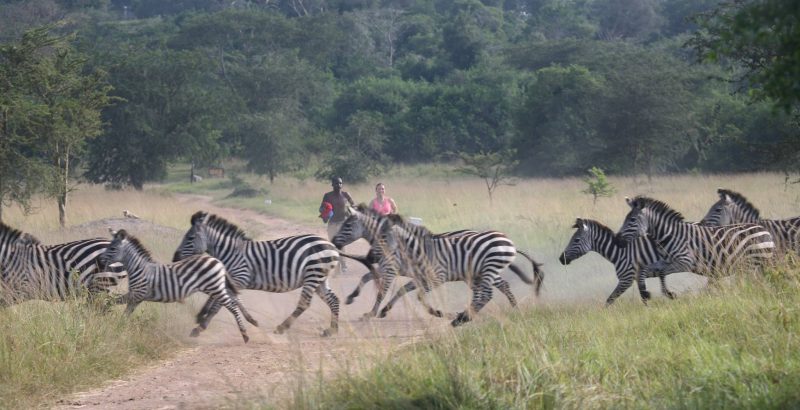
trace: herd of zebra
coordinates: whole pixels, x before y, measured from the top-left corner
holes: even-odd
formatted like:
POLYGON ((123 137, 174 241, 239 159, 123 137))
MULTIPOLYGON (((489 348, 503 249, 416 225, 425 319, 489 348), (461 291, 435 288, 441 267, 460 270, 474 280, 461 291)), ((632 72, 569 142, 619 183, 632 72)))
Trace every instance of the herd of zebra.
MULTIPOLYGON (((258 325, 239 300, 239 290, 248 289, 279 293, 302 289, 296 309, 275 330, 282 334, 308 308, 315 293, 331 308, 331 323, 322 336, 334 335, 338 331, 339 299, 327 283, 343 256, 357 260, 369 269, 345 303, 350 304, 368 281, 376 281, 377 297, 374 306, 364 317, 384 317, 403 295, 420 287, 418 298, 430 314, 441 318, 446 315, 428 304, 424 295, 445 282, 465 281, 472 293, 470 305, 451 319, 453 327, 468 321, 491 300, 494 287, 506 296, 513 307, 517 303, 509 284, 500 275, 507 267, 538 293, 545 277, 540 264, 499 231, 462 230, 436 234, 397 215, 383 216, 362 205, 353 208, 337 234, 330 241, 318 235, 306 234, 265 241, 250 240, 239 227, 219 216, 201 211, 191 216, 191 225, 174 254, 172 263, 165 264, 155 261, 138 239, 124 230, 111 231, 112 239, 96 238, 46 246, 30 235, 0 223, 0 303, 6 304, 35 298, 63 299, 81 289, 88 289, 89 295, 103 293, 127 275, 129 292, 116 298, 116 303, 127 304, 126 313, 131 314, 141 301, 178 302, 199 291, 210 296, 196 317, 192 337, 200 334, 223 306, 233 314, 245 342, 249 341, 244 321, 258 325), (367 256, 348 255, 340 249, 363 237, 371 246, 367 256), (397 275, 411 278, 381 309, 384 298, 397 275), (519 254, 532 265, 533 276, 529 278, 514 262, 519 254)), ((665 277, 668 273, 688 271, 714 278, 747 267, 759 268, 777 255, 800 251, 800 217, 782 220, 761 219, 758 210, 739 193, 719 188, 719 199, 699 223, 686 222, 681 214, 660 201, 642 196, 627 200, 631 209, 618 233, 591 219, 576 219, 575 232, 558 260, 565 265, 593 250, 614 264, 619 283, 606 301, 610 304, 636 281, 643 301, 651 297, 645 287, 645 278, 659 277, 663 293, 673 299, 675 295, 666 288, 665 277)))

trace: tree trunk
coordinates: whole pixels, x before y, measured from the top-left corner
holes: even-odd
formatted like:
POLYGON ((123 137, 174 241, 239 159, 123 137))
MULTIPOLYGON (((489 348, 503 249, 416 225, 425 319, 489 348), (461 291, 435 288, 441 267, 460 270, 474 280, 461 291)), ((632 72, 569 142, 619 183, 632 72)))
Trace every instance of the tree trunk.
POLYGON ((69 184, 68 180, 69 164, 69 148, 66 148, 63 160, 63 179, 59 188, 60 191, 57 198, 59 211, 59 223, 61 228, 66 227, 66 216, 69 184))

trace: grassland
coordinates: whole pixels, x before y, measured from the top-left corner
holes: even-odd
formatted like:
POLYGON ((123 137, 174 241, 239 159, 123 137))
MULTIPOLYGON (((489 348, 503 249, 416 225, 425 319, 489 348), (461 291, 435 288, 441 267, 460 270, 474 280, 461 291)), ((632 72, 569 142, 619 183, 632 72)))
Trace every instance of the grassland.
MULTIPOLYGON (((108 380, 121 376, 142 365, 167 357, 184 346, 188 326, 176 327, 175 322, 188 323, 191 307, 180 305, 143 304, 130 319, 122 315, 121 307, 104 310, 100 303, 90 304, 81 294, 64 302, 30 301, 0 309, 0 408, 29 408, 55 402, 70 392, 95 387, 108 380)), ((108 192, 99 187, 81 186, 72 197, 68 211, 69 221, 73 226, 63 230, 58 229, 58 214, 53 201, 37 200, 35 213, 26 216, 16 208, 5 209, 4 220, 7 224, 34 234, 44 243, 53 244, 89 237, 107 236, 105 224, 90 223, 99 220, 120 217, 123 208, 135 209, 141 217, 160 225, 177 227, 188 224, 189 210, 183 211, 171 196, 153 192, 108 192)), ((168 260, 180 235, 176 231, 141 233, 142 239, 160 260, 168 260)))
MULTIPOLYGON (((311 374, 285 406, 292 408, 781 408, 800 406, 800 280, 800 267, 795 263, 782 264, 765 275, 733 277, 710 289, 705 287, 704 279, 690 274, 672 275, 670 280, 693 282, 676 302, 659 298, 645 308, 631 291, 611 309, 603 309, 601 301, 614 286, 611 266, 592 255, 566 268, 555 261, 571 233, 575 216, 597 219, 616 230, 628 210, 623 197, 642 194, 665 200, 691 220, 699 220, 716 198, 716 188, 724 187, 740 191, 762 210, 763 217, 782 218, 800 214, 799 187, 784 185, 782 176, 770 174, 660 177, 651 181, 628 178, 610 178, 618 193, 593 205, 591 198, 581 192, 586 183, 579 179, 521 180, 514 186, 499 188, 491 204, 481 182, 434 167, 402 169, 381 178, 405 215, 420 216, 434 232, 467 227, 503 229, 522 248, 532 250, 548 272, 542 304, 525 306, 521 311, 485 313, 477 323, 447 332, 402 350, 375 358, 362 366, 356 360, 341 373, 325 378, 311 374)), ((252 175, 247 182, 269 193, 249 200, 217 198, 231 205, 252 208, 307 222, 314 221, 320 196, 328 189, 327 184, 309 180, 281 180, 271 185, 252 175)), ((372 196, 372 184, 344 187, 359 201, 367 202, 372 196)))
MULTIPOLYGON (((672 176, 653 179, 609 178, 618 192, 593 204, 581 178, 520 180, 513 186, 501 186, 490 203, 482 181, 453 173, 446 165, 394 168, 390 174, 361 185, 344 184, 358 203, 371 200, 375 183, 382 181, 404 215, 420 217, 434 232, 462 228, 492 228, 506 232, 520 248, 531 251, 544 264, 547 275, 540 304, 533 305, 531 295, 521 295, 524 307, 518 311, 488 310, 473 324, 437 335, 412 346, 365 361, 355 361, 336 376, 309 374, 286 406, 294 408, 528 408, 532 407, 601 408, 794 407, 800 405, 800 372, 798 266, 788 263, 765 276, 738 276, 708 290, 702 278, 689 274, 670 275, 669 283, 681 293, 677 302, 658 297, 645 308, 630 291, 609 310, 600 306, 615 284, 613 267, 591 254, 565 268, 555 260, 571 234, 575 217, 594 218, 616 230, 628 210, 623 197, 644 194, 667 201, 691 220, 699 220, 716 197, 717 186, 741 191, 770 218, 800 215, 800 185, 784 186, 782 175, 758 174, 731 176, 672 176)), ((189 316, 175 305, 144 306, 131 322, 115 312, 101 313, 76 300, 65 303, 29 302, 0 311, 0 407, 30 407, 127 372, 134 366, 166 356, 183 345, 183 328, 164 325, 189 316)), ((188 185, 188 169, 178 168, 167 181, 142 191, 105 192, 102 188, 83 186, 72 196, 68 216, 71 225, 119 216, 123 207, 156 224, 184 230, 194 209, 177 204, 171 192, 206 195, 227 206, 249 208, 303 223, 318 223, 317 207, 329 184, 301 175, 277 179, 273 185, 261 177, 239 173, 241 180, 261 193, 251 198, 228 197, 236 184, 227 179, 209 179, 188 185)), ((4 212, 5 222, 37 235, 45 244, 77 239, 78 230, 57 230, 57 213, 50 201, 42 201, 36 214, 26 216, 13 209, 4 212)), ((158 234, 142 237, 160 260, 168 260, 179 234, 158 234)))

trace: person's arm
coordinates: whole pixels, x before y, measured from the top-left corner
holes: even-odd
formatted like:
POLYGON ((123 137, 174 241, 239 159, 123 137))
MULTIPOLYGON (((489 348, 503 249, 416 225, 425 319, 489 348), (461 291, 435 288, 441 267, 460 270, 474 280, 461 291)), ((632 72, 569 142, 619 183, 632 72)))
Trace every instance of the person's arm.
POLYGON ((391 205, 392 210, 392 214, 396 214, 398 213, 398 209, 396 204, 394 200, 390 197, 388 199, 391 205))
POLYGON ((355 206, 354 202, 349 193, 347 192, 343 192, 344 195, 348 202, 349 202, 350 206, 355 206))

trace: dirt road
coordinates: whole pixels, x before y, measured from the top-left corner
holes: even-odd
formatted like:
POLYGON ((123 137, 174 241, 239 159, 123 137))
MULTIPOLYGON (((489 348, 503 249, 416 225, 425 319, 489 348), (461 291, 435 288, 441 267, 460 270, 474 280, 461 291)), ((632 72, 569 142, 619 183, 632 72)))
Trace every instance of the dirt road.
MULTIPOLYGON (((58 403, 57 409, 148 409, 221 408, 245 397, 258 397, 272 404, 298 387, 300 378, 315 380, 320 369, 327 375, 340 370, 345 366, 356 368, 373 354, 382 354, 396 347, 449 327, 448 321, 431 317, 418 308, 415 300, 398 304, 388 318, 362 322, 359 317, 371 308, 375 294, 373 286, 369 284, 354 305, 345 305, 344 300, 366 269, 350 261, 348 272, 333 278, 330 284, 342 301, 340 328, 338 336, 323 339, 319 335, 329 322, 330 310, 316 296, 311 306, 285 335, 273 335, 274 328, 294 310, 299 297, 299 291, 282 294, 248 291, 243 291, 243 303, 260 323, 260 328, 248 327, 251 339, 247 345, 243 343, 230 314, 221 311, 207 331, 191 341, 195 345, 165 362, 137 370, 123 379, 111 381, 95 390, 79 393, 58 403)), ((181 197, 187 205, 221 215, 245 229, 255 239, 270 239, 303 233, 325 234, 323 225, 303 226, 251 211, 216 207, 210 204, 207 197, 181 197)), ((448 287, 447 294, 459 294, 442 302, 453 311, 466 305, 465 285, 453 284, 448 287)), ((346 251, 364 255, 368 248, 366 242, 353 244, 346 251)), ((174 325, 185 327, 187 334, 193 325, 189 321, 174 325)), ((508 303, 503 300, 495 305, 504 306, 508 303)))

